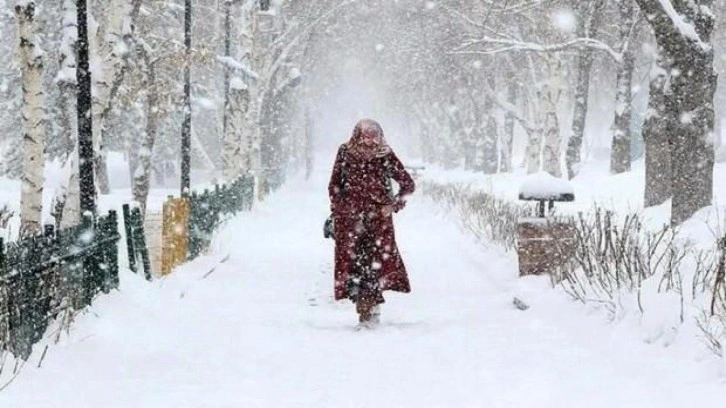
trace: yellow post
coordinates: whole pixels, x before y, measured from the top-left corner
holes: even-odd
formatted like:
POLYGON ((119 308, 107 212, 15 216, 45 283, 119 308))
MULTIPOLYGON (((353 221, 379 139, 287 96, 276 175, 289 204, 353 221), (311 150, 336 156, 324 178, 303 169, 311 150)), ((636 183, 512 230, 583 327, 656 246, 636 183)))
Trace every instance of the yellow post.
POLYGON ((186 261, 188 246, 188 232, 190 209, 189 199, 185 197, 179 198, 170 198, 163 205, 162 249, 162 257, 161 276, 167 275, 177 266, 186 261))

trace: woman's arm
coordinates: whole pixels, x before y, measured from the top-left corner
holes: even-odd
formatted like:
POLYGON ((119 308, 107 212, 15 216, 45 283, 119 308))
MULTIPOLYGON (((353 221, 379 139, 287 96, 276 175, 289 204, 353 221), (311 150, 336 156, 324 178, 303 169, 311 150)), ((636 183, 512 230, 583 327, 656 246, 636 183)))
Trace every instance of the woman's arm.
POLYGON ((396 153, 390 152, 390 166, 391 176, 400 186, 398 193, 394 198, 394 202, 392 203, 393 209, 396 212, 402 209, 405 205, 405 197, 414 193, 415 189, 415 182, 402 163, 395 154, 396 153))

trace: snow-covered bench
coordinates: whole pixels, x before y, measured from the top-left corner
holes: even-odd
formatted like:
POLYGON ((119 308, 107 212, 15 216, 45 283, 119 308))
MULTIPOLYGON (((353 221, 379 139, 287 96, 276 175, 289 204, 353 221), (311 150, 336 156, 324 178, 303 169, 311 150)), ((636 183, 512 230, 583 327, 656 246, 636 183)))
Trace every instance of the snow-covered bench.
POLYGON ((567 181, 563 179, 557 178, 545 172, 541 172, 529 175, 520 188, 519 195, 519 199, 525 201, 538 201, 537 211, 537 215, 540 219, 545 217, 545 204, 547 202, 550 213, 554 206, 554 202, 571 202, 575 200, 574 190, 571 184, 567 181))

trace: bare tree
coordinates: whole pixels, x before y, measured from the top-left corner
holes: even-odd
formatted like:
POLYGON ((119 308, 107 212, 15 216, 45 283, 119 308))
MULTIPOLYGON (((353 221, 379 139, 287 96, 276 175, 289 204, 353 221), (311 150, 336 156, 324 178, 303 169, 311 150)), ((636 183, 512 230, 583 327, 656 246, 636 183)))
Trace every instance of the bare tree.
MULTIPOLYGON (((714 155, 712 141, 714 125, 714 96, 717 78, 713 64, 714 57, 711 36, 714 26, 714 15, 711 10, 712 0, 677 1, 667 0, 636 0, 653 30, 664 70, 664 81, 653 81, 650 86, 662 88, 663 103, 649 105, 656 110, 649 112, 651 120, 656 121, 652 126, 662 121, 660 128, 667 134, 670 148, 671 168, 672 204, 671 223, 676 226, 691 216, 699 209, 711 203, 713 190, 713 173, 714 155)), ((646 185, 659 182, 652 179, 662 176, 652 171, 647 172, 646 185)), ((646 145, 664 141, 661 137, 651 137, 645 139, 646 145)), ((657 89, 652 98, 659 98, 662 92, 657 89)), ((654 148, 646 148, 646 153, 653 152, 654 148)))
MULTIPOLYGON (((566 165, 568 173, 568 178, 572 179, 578 172, 581 160, 581 152, 588 108, 590 81, 590 75, 593 59, 593 50, 589 48, 579 48, 576 52, 576 79, 574 99, 574 109, 572 123, 572 134, 568 140, 568 145, 566 155, 566 165)), ((599 29, 600 21, 605 4, 605 0, 586 1, 572 0, 572 6, 575 13, 578 18, 577 23, 576 35, 580 38, 595 38, 599 29)))
POLYGON ((620 20, 618 28, 619 36, 617 51, 622 55, 618 64, 617 77, 615 111, 612 142, 610 171, 614 174, 630 171, 631 166, 631 151, 630 147, 631 135, 632 99, 632 83, 635 64, 635 52, 634 48, 640 23, 640 19, 636 12, 635 3, 631 0, 617 0, 617 4, 620 20))

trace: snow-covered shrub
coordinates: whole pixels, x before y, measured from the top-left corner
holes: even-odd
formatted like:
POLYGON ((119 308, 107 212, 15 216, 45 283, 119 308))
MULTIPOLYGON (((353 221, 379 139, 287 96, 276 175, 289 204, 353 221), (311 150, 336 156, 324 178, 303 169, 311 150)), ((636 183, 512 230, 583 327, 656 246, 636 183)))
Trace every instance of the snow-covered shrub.
MULTIPOLYGON (((641 322, 648 332, 647 341, 659 339, 667 345, 683 323, 698 327, 709 349, 720 355, 724 354, 722 346, 726 340, 726 284, 724 274, 724 245, 720 249, 715 241, 711 248, 696 245, 668 226, 656 229, 646 227, 641 216, 636 214, 619 215, 595 206, 592 211, 581 213, 572 220, 576 233, 573 255, 570 261, 556 267, 552 273, 552 281, 579 302, 602 304, 613 320, 632 312, 639 313, 641 322)), ((440 183, 425 180, 420 183, 422 193, 443 205, 449 213, 458 213, 463 227, 478 239, 499 244, 507 250, 516 250, 517 221, 528 212, 527 207, 517 202, 511 202, 460 184, 440 183)))
POLYGON ((516 235, 518 219, 526 214, 526 208, 516 203, 512 203, 489 194, 470 190, 466 186, 450 184, 440 184, 428 181, 422 181, 419 186, 423 192, 437 202, 446 205, 448 209, 457 211, 461 217, 462 225, 479 240, 493 241, 501 245, 507 250, 516 250, 516 235))

